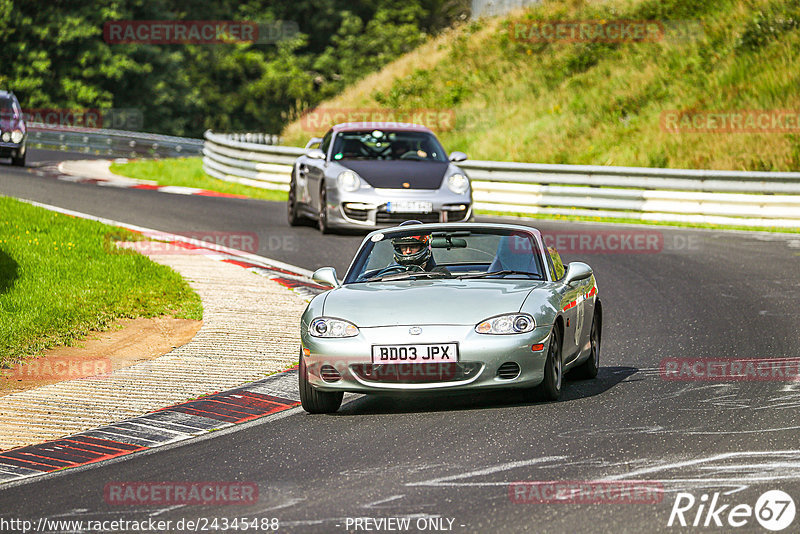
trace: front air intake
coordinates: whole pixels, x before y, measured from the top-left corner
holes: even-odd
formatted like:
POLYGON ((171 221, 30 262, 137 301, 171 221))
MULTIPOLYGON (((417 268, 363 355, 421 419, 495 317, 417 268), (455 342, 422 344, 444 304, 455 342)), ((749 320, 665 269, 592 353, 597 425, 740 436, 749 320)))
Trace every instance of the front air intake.
POLYGON ((520 368, 518 364, 514 362, 506 362, 499 367, 497 373, 498 378, 510 380, 518 377, 520 373, 520 368))
POLYGON ((342 379, 341 375, 333 366, 329 365, 323 365, 320 369, 320 376, 324 382, 336 382, 342 379))

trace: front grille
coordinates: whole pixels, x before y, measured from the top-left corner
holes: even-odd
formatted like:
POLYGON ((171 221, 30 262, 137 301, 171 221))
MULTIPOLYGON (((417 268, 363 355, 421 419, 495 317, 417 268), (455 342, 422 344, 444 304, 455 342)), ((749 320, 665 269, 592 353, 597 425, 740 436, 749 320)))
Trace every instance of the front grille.
POLYGON ((409 384, 420 383, 448 382, 466 380, 477 375, 481 367, 481 363, 471 362, 465 363, 437 363, 395 364, 386 365, 376 364, 357 364, 351 366, 351 370, 360 378, 366 381, 389 383, 405 383, 409 384))
POLYGON ((376 222, 379 224, 398 224, 408 220, 418 220, 424 223, 434 223, 440 221, 440 217, 439 212, 421 213, 408 213, 394 212, 390 213, 383 211, 378 211, 376 215, 376 222))
POLYGON ((503 379, 513 379, 520 375, 520 368, 518 364, 514 362, 506 362, 499 367, 497 373, 497 377, 503 379))
POLYGON ((324 382, 336 382, 341 380, 341 375, 333 366, 329 365, 323 365, 320 369, 320 376, 324 382))
POLYGON ((346 203, 343 207, 344 213, 348 218, 359 221, 366 221, 368 216, 368 211, 366 210, 350 208, 346 203))

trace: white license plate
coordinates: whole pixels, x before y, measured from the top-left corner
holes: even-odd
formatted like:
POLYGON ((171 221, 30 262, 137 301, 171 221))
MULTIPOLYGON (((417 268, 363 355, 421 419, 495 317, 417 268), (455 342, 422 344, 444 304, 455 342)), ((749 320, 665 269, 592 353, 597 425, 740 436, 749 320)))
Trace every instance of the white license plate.
POLYGON ((390 213, 396 212, 405 213, 429 213, 433 211, 433 207, 431 202, 421 201, 392 201, 387 203, 386 207, 386 211, 390 213))
POLYGON ((377 364, 432 363, 453 363, 458 361, 458 343, 444 343, 442 344, 416 344, 394 345, 376 345, 372 347, 372 363, 377 364))

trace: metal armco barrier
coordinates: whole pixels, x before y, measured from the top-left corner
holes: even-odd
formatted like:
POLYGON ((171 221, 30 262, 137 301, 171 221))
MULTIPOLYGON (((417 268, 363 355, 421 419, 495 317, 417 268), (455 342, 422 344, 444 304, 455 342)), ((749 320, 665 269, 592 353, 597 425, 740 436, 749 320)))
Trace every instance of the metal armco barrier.
POLYGON ((188 157, 201 155, 203 147, 203 140, 126 131, 80 128, 55 127, 31 122, 28 126, 28 143, 29 147, 57 150, 63 150, 115 157, 137 158, 148 157, 188 157))
MULTIPOLYGON (((467 161, 458 164, 468 172, 473 186, 476 209, 525 214, 571 215, 673 222, 684 222, 771 227, 800 228, 800 173, 693 170, 476 161, 467 161)), ((206 131, 203 152, 204 171, 215 178, 270 189, 287 191, 293 162, 306 149, 238 141, 229 136, 206 131)))

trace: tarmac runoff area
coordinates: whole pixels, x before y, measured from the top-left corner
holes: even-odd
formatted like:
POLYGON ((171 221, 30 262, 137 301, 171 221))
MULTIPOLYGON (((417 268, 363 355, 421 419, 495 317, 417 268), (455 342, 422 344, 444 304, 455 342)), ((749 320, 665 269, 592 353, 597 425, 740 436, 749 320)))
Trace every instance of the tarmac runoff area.
MULTIPOLYGON (((311 283, 304 275, 262 264, 252 257, 237 257, 230 252, 191 247, 197 253, 148 255, 154 261, 171 267, 184 277, 201 298, 204 309, 203 324, 196 336, 188 343, 152 360, 114 371, 110 375, 60 382, 0 397, 0 451, 52 440, 132 418, 205 395, 222 391, 261 379, 296 365, 299 348, 299 319, 309 297, 324 289, 311 283)), ((281 398, 293 400, 296 395, 284 390, 281 398)), ((277 395, 268 388, 261 393, 277 395)), ((287 388, 284 380, 278 393, 287 388)))

